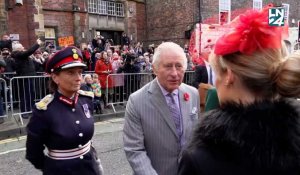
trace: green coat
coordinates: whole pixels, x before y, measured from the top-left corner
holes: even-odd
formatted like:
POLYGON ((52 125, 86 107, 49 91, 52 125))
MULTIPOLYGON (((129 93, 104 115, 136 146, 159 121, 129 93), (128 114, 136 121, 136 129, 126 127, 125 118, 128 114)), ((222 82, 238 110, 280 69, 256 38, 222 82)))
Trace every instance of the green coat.
POLYGON ((219 101, 217 93, 216 88, 210 88, 212 89, 208 89, 206 99, 205 108, 205 112, 210 110, 215 109, 219 107, 219 101))

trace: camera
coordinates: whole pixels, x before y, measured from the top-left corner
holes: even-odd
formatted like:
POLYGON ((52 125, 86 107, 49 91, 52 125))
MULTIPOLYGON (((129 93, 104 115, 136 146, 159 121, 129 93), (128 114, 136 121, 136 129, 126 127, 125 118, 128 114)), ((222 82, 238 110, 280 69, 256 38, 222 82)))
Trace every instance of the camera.
POLYGON ((49 48, 52 49, 56 48, 55 47, 53 44, 49 44, 49 48))

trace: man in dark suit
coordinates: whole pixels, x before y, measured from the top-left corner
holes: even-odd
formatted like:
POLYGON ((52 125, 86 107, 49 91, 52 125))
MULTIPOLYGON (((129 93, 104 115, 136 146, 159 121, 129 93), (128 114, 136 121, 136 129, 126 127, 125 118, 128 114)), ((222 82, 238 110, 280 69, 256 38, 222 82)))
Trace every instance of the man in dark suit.
POLYGON ((194 76, 193 85, 197 90, 198 88, 200 83, 202 83, 214 85, 214 74, 212 69, 211 68, 211 67, 207 61, 204 61, 205 65, 197 65, 195 68, 195 72, 194 76))
POLYGON ((205 65, 198 65, 195 67, 195 71, 193 83, 192 85, 193 85, 197 90, 200 83, 204 83, 207 84, 208 82, 208 75, 207 70, 205 65))

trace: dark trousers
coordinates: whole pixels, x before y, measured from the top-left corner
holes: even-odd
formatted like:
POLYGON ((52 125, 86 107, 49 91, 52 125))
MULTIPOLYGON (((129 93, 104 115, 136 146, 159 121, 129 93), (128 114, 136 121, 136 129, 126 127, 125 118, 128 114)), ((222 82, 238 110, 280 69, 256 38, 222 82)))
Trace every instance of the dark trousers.
POLYGON ((124 87, 122 86, 115 86, 113 92, 114 92, 113 97, 113 102, 123 102, 124 98, 124 93, 123 95, 124 91, 124 87))
POLYGON ((3 99, 0 95, 0 116, 3 116, 4 114, 3 101, 3 99))
MULTIPOLYGON (((106 108, 107 106, 107 102, 108 104, 111 98, 111 96, 110 91, 108 94, 108 101, 106 101, 106 89, 105 88, 101 88, 102 94, 102 96, 101 97, 104 103, 104 107, 106 108)), ((111 90, 107 90, 109 91, 111 90)))
POLYGON ((96 113, 102 113, 102 109, 100 101, 101 101, 101 97, 97 97, 95 96, 93 101, 94 107, 94 111, 95 109, 96 113))

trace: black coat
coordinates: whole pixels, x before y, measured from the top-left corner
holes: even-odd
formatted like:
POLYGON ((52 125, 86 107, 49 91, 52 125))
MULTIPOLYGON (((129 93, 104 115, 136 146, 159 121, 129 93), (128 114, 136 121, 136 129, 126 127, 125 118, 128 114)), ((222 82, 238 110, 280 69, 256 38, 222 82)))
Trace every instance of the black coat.
POLYGON ((35 67, 34 62, 32 58, 30 58, 30 54, 31 56, 39 47, 39 45, 38 44, 34 44, 31 48, 25 51, 13 51, 11 55, 12 59, 13 57, 15 61, 16 71, 17 76, 32 76, 36 75, 35 67))
POLYGON ((0 40, 0 50, 2 50, 4 48, 8 48, 10 51, 11 53, 12 49, 12 41, 10 40, 0 40))
POLYGON ((193 85, 197 90, 200 83, 204 83, 207 84, 208 82, 208 76, 207 69, 205 65, 199 65, 195 67, 195 71, 193 83, 192 85, 193 85))
POLYGON ((206 114, 202 119, 194 134, 193 140, 188 148, 184 153, 180 162, 179 175, 296 175, 300 175, 300 101, 292 99, 287 99, 275 102, 258 102, 247 107, 235 104, 230 104, 224 105, 222 109, 213 110, 206 114))
POLYGON ((15 70, 15 60, 10 56, 6 56, 8 57, 4 57, 4 60, 6 64, 5 71, 6 72, 14 72, 15 70))

